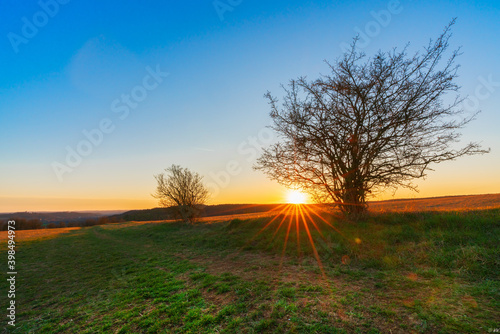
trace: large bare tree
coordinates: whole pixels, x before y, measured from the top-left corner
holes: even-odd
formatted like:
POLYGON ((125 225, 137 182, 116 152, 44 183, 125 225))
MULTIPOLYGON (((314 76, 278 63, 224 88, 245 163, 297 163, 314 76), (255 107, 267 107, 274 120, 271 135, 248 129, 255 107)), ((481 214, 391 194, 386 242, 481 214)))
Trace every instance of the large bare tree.
POLYGON ((175 207, 179 217, 185 221, 190 222, 197 216, 199 210, 199 206, 205 204, 208 199, 209 193, 207 189, 202 182, 202 178, 199 174, 177 165, 173 165, 165 170, 165 172, 154 176, 157 181, 157 187, 156 192, 153 196, 159 199, 160 206, 167 207, 175 207))
POLYGON ((486 153, 478 143, 469 143, 457 148, 460 135, 457 131, 474 119, 475 115, 465 115, 460 107, 463 100, 456 94, 459 88, 455 82, 458 66, 455 62, 460 50, 451 51, 447 59, 443 59, 449 46, 450 30, 453 21, 435 41, 430 41, 423 51, 408 57, 408 46, 401 51, 379 52, 372 58, 367 58, 365 54, 357 51, 355 39, 349 52, 332 64, 328 63, 331 73, 311 82, 303 77, 289 82, 282 104, 268 92, 266 96, 269 100, 273 125, 281 140, 265 150, 255 166, 283 185, 290 187, 299 187, 310 193, 320 202, 336 203, 342 211, 349 214, 359 214, 367 211, 366 198, 389 187, 405 187, 417 190, 411 181, 425 176, 431 165, 466 155, 486 153), (454 95, 447 104, 443 103, 443 97, 451 91, 454 95))

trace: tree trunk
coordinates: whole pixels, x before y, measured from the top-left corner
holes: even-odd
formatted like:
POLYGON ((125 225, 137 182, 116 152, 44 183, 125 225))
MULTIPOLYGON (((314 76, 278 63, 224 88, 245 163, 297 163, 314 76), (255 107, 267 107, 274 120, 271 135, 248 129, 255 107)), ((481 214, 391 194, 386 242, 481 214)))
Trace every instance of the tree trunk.
POLYGON ((354 217, 358 216, 362 216, 367 213, 367 206, 364 198, 360 197, 357 189, 346 189, 343 200, 340 206, 342 212, 349 216, 353 216, 354 217))
POLYGON ((178 207, 178 211, 179 215, 184 222, 191 223, 190 218, 189 212, 188 211, 188 207, 184 205, 179 205, 178 207))
POLYGON ((345 177, 344 192, 342 198, 342 202, 340 206, 342 212, 347 215, 351 217, 357 218, 362 216, 366 214, 368 210, 366 205, 364 187, 362 177, 357 169, 354 169, 350 174, 345 177))

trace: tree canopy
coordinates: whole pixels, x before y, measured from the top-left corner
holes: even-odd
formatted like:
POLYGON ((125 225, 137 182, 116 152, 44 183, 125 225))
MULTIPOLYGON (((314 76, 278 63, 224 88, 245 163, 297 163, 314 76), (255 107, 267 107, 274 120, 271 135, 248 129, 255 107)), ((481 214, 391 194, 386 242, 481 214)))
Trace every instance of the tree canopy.
POLYGON ((431 40, 422 52, 408 56, 408 44, 403 50, 379 51, 372 59, 357 50, 355 38, 351 46, 351 50, 333 63, 327 63, 331 72, 312 82, 303 77, 290 81, 288 87, 283 87, 285 94, 282 103, 268 92, 266 96, 271 108, 272 127, 280 137, 280 141, 265 150, 254 167, 263 171, 272 179, 288 187, 299 188, 312 194, 317 201, 336 203, 344 213, 364 213, 367 209, 366 198, 389 187, 395 188, 402 187, 416 189, 411 180, 424 177, 433 164, 455 159, 461 156, 486 153, 478 143, 472 142, 456 148, 460 135, 458 131, 474 119, 475 115, 466 115, 461 107, 462 100, 458 94, 448 103, 443 103, 443 97, 449 93, 458 93, 459 87, 455 82, 459 66, 455 63, 461 49, 454 50, 444 59, 450 42, 452 21, 435 41, 431 40))
POLYGON ((186 221, 191 221, 198 214, 199 206, 206 203, 209 193, 202 181, 202 177, 197 173, 191 171, 178 165, 173 165, 165 170, 165 173, 161 173, 155 176, 157 183, 156 193, 152 196, 159 199, 160 206, 167 207, 177 207, 177 212, 179 217, 186 221))

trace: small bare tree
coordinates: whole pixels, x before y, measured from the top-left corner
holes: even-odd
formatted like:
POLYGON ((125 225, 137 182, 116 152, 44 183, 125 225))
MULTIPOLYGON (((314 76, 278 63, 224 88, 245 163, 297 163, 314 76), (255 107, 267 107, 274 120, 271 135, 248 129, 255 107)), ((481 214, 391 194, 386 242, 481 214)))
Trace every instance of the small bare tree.
POLYGON ((173 165, 165 170, 165 172, 154 176, 157 181, 157 187, 156 192, 153 197, 158 198, 161 206, 166 207, 176 207, 177 215, 188 223, 199 214, 199 206, 205 204, 209 197, 209 193, 202 181, 202 177, 197 173, 193 172, 186 168, 183 168, 177 165, 173 165))
POLYGON ((416 190, 410 180, 424 177, 431 164, 438 163, 466 155, 486 153, 477 143, 470 143, 461 148, 454 147, 460 135, 456 130, 463 128, 476 115, 463 116, 460 107, 462 100, 458 96, 446 106, 441 99, 447 92, 457 92, 459 88, 454 82, 459 66, 454 64, 460 50, 453 51, 443 65, 438 67, 448 46, 452 21, 435 42, 431 40, 424 52, 407 57, 407 46, 402 51, 380 52, 373 58, 367 60, 365 54, 357 51, 355 38, 351 50, 333 64, 328 63, 332 73, 310 83, 303 77, 289 83, 282 106, 268 91, 266 95, 270 102, 273 127, 282 140, 265 150, 255 166, 283 185, 290 187, 299 187, 311 193, 320 202, 336 203, 344 213, 361 214, 367 210, 366 197, 389 187, 405 187, 416 190))

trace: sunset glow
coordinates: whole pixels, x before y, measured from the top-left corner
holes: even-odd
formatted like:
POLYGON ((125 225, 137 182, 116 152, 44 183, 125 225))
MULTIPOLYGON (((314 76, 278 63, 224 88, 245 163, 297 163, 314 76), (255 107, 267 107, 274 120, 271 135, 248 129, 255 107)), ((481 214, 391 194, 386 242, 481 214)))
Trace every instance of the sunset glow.
POLYGON ((305 204, 307 201, 307 195, 297 190, 290 190, 287 194, 287 203, 292 204, 305 204))

